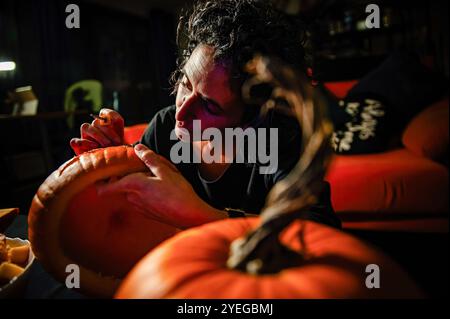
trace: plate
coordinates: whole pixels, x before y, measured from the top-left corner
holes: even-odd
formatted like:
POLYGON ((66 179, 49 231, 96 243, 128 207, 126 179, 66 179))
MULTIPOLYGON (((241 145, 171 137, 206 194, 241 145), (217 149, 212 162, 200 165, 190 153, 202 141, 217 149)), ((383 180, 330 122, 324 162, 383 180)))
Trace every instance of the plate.
POLYGON ((29 245, 30 248, 29 251, 28 261, 23 273, 22 274, 11 279, 10 282, 0 287, 0 298, 20 297, 26 287, 27 280, 29 276, 30 269, 35 259, 35 257, 31 249, 30 241, 18 238, 11 238, 7 237, 6 239, 8 244, 11 246, 16 246, 29 245))

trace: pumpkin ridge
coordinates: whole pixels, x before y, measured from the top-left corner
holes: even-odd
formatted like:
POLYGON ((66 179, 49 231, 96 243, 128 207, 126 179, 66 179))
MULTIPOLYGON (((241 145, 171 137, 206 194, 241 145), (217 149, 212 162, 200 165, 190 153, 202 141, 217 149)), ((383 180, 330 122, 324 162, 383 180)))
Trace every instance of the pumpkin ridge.
POLYGON ((57 171, 58 171, 59 175, 62 175, 66 169, 68 167, 72 165, 73 163, 78 161, 79 160, 78 157, 74 157, 65 163, 61 165, 57 171))
POLYGON ((223 276, 231 277, 235 274, 230 274, 227 269, 216 269, 216 270, 201 274, 192 274, 191 277, 187 278, 181 284, 177 284, 176 287, 167 294, 167 298, 175 298, 180 299, 187 296, 187 298, 206 299, 233 299, 232 295, 225 297, 220 295, 225 291, 229 292, 230 288, 241 285, 238 280, 226 281, 221 278, 217 279, 217 277, 225 277, 223 276), (199 291, 199 287, 207 288, 217 293, 212 294, 207 291, 199 291), (213 282, 219 282, 219 288, 217 285, 212 285, 213 282), (210 280, 205 283, 203 282, 205 277, 210 280), (187 286, 191 289, 185 292, 187 286), (191 295, 193 291, 197 295, 191 295))

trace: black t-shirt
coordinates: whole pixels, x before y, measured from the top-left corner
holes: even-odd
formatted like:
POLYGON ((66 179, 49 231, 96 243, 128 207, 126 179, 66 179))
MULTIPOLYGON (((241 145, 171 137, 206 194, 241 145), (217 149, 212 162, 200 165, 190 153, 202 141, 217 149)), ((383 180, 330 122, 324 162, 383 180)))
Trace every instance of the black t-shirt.
MULTIPOLYGON (((259 170, 261 163, 250 161, 244 156, 244 163, 232 163, 220 177, 213 181, 207 181, 202 178, 196 163, 181 163, 175 164, 184 177, 189 181, 198 195, 209 204, 217 209, 231 208, 239 209, 251 214, 259 214, 265 203, 266 196, 275 183, 287 176, 299 159, 301 141, 300 136, 301 132, 297 120, 275 112, 269 112, 267 116, 258 123, 258 127, 273 128, 278 128, 278 168, 273 174, 260 174, 259 170)), ((171 133, 175 126, 175 105, 160 110, 153 118, 140 141, 154 151, 170 160, 170 151, 173 145, 179 141, 170 139, 171 133)), ((333 210, 330 199, 330 188, 328 183, 324 181, 324 190, 317 205, 311 208, 307 218, 325 224, 336 227, 340 227, 340 222, 333 210)))

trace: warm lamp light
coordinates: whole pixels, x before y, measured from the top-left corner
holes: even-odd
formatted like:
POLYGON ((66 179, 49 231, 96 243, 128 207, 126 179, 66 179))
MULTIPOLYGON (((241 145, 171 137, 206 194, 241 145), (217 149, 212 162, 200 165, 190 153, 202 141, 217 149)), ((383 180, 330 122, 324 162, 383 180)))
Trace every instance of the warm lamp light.
POLYGON ((3 61, 5 62, 0 62, 0 72, 3 71, 11 71, 15 70, 16 66, 15 62, 11 61, 3 61))

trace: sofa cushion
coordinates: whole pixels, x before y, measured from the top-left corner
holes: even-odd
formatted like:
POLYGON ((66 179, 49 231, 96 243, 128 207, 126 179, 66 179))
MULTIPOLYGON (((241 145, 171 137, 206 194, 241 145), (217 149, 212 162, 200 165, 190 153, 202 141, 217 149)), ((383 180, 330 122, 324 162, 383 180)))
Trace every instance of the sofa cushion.
POLYGON ((137 124, 132 126, 128 126, 124 128, 124 142, 127 144, 132 144, 140 140, 144 132, 148 125, 148 123, 145 123, 141 124, 137 124))
POLYGON ((403 145, 415 154, 435 160, 442 160, 446 159, 448 155, 449 139, 449 101, 448 97, 432 105, 421 112, 410 122, 403 133, 402 139, 403 145))
POLYGON ((335 155, 332 162, 326 178, 331 184, 331 198, 334 209, 338 212, 382 213, 387 214, 394 213, 423 214, 444 213, 448 212, 448 170, 445 166, 414 154, 405 148, 381 153, 368 155, 335 155))
POLYGON ((449 228, 448 217, 419 218, 409 217, 411 218, 406 218, 390 220, 380 220, 376 219, 363 221, 359 220, 343 220, 343 228, 347 230, 358 230, 399 232, 444 233, 449 233, 449 228))
POLYGON ((358 80, 347 80, 349 81, 344 81, 328 82, 324 83, 324 87, 333 94, 335 98, 340 99, 341 99, 345 98, 348 92, 354 85, 358 83, 358 80))

